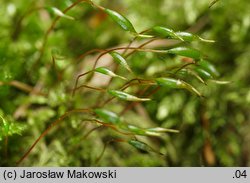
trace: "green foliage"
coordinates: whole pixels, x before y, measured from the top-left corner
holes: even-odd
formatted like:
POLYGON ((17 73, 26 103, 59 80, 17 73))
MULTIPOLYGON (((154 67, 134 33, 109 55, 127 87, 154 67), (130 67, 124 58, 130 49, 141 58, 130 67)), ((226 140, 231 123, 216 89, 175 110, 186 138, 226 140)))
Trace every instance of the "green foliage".
POLYGON ((3 111, 0 111, 1 125, 1 129, 0 140, 4 140, 3 139, 13 135, 16 134, 21 135, 24 129, 25 129, 25 125, 21 124, 19 124, 16 122, 14 120, 11 116, 4 116, 2 112, 3 111))
POLYGON ((17 162, 24 166, 194 166, 249 166, 249 108, 250 104, 249 81, 250 56, 249 37, 250 20, 248 15, 249 3, 233 0, 219 1, 209 8, 211 1, 184 0, 176 1, 161 0, 157 1, 94 1, 85 0, 79 1, 32 1, 26 4, 22 1, 13 0, 3 2, 0 8, 1 21, 0 46, 0 161, 3 166, 15 166, 17 162))

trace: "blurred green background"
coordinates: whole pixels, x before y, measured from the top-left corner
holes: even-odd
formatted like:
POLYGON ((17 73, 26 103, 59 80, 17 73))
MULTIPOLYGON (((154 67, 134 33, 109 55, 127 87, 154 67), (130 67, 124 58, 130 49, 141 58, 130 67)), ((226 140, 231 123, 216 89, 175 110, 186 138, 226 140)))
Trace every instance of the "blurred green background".
MULTIPOLYGON (((96 3, 119 12, 127 17, 139 32, 156 25, 164 26, 177 30, 189 30, 203 37, 216 40, 214 44, 207 44, 193 43, 205 53, 216 67, 220 74, 219 80, 232 81, 226 85, 217 85, 209 81, 207 86, 201 86, 197 87, 207 97, 202 100, 185 92, 177 90, 160 90, 151 102, 141 104, 136 108, 126 113, 124 117, 127 121, 144 126, 159 126, 178 129, 181 133, 175 134, 168 134, 161 138, 144 138, 144 140, 168 156, 164 157, 153 154, 142 153, 126 144, 118 143, 112 143, 108 145, 98 166, 250 166, 250 43, 250 2, 243 0, 220 0, 209 9, 212 0, 155 0, 92 0, 96 3)), ((90 92, 84 96, 78 95, 74 98, 69 95, 77 74, 81 73, 82 65, 73 63, 72 59, 89 50, 96 48, 108 48, 127 43, 133 38, 129 34, 123 31, 103 13, 84 3, 70 10, 67 14, 76 18, 76 20, 60 19, 54 30, 49 36, 43 56, 38 63, 39 53, 46 31, 55 17, 46 10, 37 11, 27 14, 33 7, 56 7, 61 10, 71 5, 73 1, 67 0, 32 0, 28 1, 20 0, 0 0, 0 109, 0 166, 15 166, 15 163, 49 124, 71 108, 86 107, 96 99, 97 95, 90 92), (51 66, 51 53, 55 53, 63 57, 51 66), (38 90, 48 93, 47 97, 30 91, 28 86, 32 86, 38 90), (11 86, 2 83, 16 81, 26 85, 21 90, 12 82, 11 86), (56 75, 55 68, 64 74, 56 75), (9 123, 7 130, 5 124, 9 123)), ((60 126, 50 132, 34 149, 22 165, 27 166, 96 166, 95 161, 100 154, 106 141, 115 133, 106 129, 101 129, 94 132, 86 139, 81 139, 94 125, 81 123, 81 116, 72 116, 64 120, 60 126)), ((150 76, 154 71, 165 67, 166 62, 161 62, 160 58, 155 62, 150 62, 155 57, 148 53, 141 53, 133 55, 130 59, 131 66, 138 74, 150 76)), ((108 106, 115 111, 119 111, 124 107, 120 105, 115 104, 108 106)))

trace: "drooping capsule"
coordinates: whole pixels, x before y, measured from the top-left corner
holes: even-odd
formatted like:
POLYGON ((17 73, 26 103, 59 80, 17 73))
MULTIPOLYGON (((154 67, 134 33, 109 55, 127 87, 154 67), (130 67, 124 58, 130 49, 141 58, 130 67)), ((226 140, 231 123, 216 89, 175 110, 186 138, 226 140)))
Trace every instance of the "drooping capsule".
POLYGON ((109 53, 113 58, 115 62, 116 62, 122 66, 130 72, 132 73, 132 71, 127 62, 125 58, 120 54, 117 52, 113 51, 109 53))
POLYGON ((115 97, 116 97, 123 100, 130 101, 139 101, 137 102, 144 101, 148 101, 152 99, 146 98, 140 98, 129 94, 121 91, 115 90, 108 90, 108 93, 115 97))
POLYGON ((104 122, 109 123, 118 124, 122 121, 121 120, 117 114, 111 111, 104 109, 94 109, 94 111, 100 119, 104 122))
POLYGON ((50 12, 56 15, 57 16, 65 18, 72 20, 74 20, 74 17, 72 17, 63 13, 62 11, 55 7, 47 7, 45 8, 49 11, 47 12, 50 12))
POLYGON ((219 73, 213 64, 212 64, 208 61, 203 59, 199 61, 198 64, 198 65, 206 71, 210 73, 213 77, 218 77, 219 75, 219 73))
POLYGON ((158 152, 151 147, 147 144, 141 141, 135 140, 129 140, 128 143, 134 147, 138 149, 149 153, 151 152, 156 153, 162 155, 163 155, 162 153, 158 152))
POLYGON ((210 40, 202 38, 197 35, 187 32, 176 32, 176 36, 177 35, 183 39, 185 41, 190 42, 198 40, 203 42, 207 42, 211 43, 215 42, 214 40, 210 40))
POLYGON ((161 86, 170 88, 185 89, 201 97, 202 97, 202 94, 195 88, 191 85, 182 80, 178 79, 165 77, 166 78, 159 78, 155 79, 157 84, 161 86))
POLYGON ((191 58, 196 59, 200 59, 202 56, 201 52, 198 50, 193 48, 187 47, 175 47, 177 48, 173 48, 165 51, 167 52, 165 53, 169 53, 182 56, 191 58))
POLYGON ((181 38, 183 37, 178 36, 173 30, 168 28, 159 26, 156 26, 152 28, 153 32, 157 35, 161 37, 165 38, 180 39, 178 40, 185 41, 181 38))
POLYGON ((112 20, 118 24, 123 30, 128 31, 134 33, 136 33, 136 31, 131 22, 125 17, 117 12, 113 10, 107 9, 103 10, 110 16, 112 20))
POLYGON ((102 73, 102 74, 117 78, 123 79, 124 80, 128 80, 126 78, 116 74, 110 70, 104 67, 99 67, 95 69, 95 72, 102 73))

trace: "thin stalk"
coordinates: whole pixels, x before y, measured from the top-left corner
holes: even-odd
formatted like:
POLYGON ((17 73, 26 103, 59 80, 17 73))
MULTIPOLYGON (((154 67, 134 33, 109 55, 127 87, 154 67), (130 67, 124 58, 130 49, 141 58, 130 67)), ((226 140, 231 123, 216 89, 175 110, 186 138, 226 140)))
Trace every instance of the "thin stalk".
MULTIPOLYGON (((42 42, 42 46, 40 50, 39 55, 33 66, 34 69, 38 63, 41 59, 44 53, 45 49, 48 39, 49 36, 54 29, 55 26, 60 19, 62 17, 58 16, 53 20, 53 22, 52 23, 46 32, 42 42)), ((63 11, 64 15, 66 13, 74 7, 79 4, 83 2, 89 3, 92 4, 90 0, 79 0, 75 2, 64 10, 63 11)))
MULTIPOLYGON (((106 126, 98 126, 96 127, 95 127, 86 133, 80 140, 80 142, 81 142, 87 138, 95 131, 103 128, 104 127, 106 126)), ((70 154, 74 153, 76 149, 80 146, 79 142, 78 144, 74 145, 69 151, 70 154)))
POLYGON ((21 90, 25 92, 32 93, 33 91, 33 94, 44 96, 45 96, 47 95, 43 93, 38 91, 35 91, 33 87, 19 81, 15 80, 8 82, 4 82, 0 81, 0 86, 3 85, 7 85, 12 86, 21 90))
POLYGON ((23 162, 23 160, 27 158, 30 153, 36 145, 44 136, 48 134, 48 133, 52 128, 56 126, 63 120, 71 114, 74 113, 91 113, 91 110, 89 109, 75 109, 71 110, 67 112, 55 121, 40 135, 31 146, 25 154, 21 157, 19 161, 17 161, 17 165, 18 165, 23 162))
POLYGON ((108 141, 107 141, 104 146, 102 151, 98 158, 96 159, 95 164, 98 164, 100 160, 103 156, 106 149, 109 144, 113 142, 127 142, 125 140, 121 139, 112 139, 108 141))
MULTIPOLYGON (((152 39, 147 41, 139 46, 138 48, 142 48, 148 44, 149 44, 154 41, 159 39, 156 38, 154 39, 152 39)), ((137 51, 135 50, 131 51, 133 52, 128 53, 125 57, 126 58, 133 54, 133 53, 137 51)))
MULTIPOLYGON (((129 110, 133 108, 133 107, 139 103, 140 102, 133 102, 129 104, 120 112, 120 115, 124 115, 124 113, 125 113, 129 110)), ((148 97, 152 95, 157 92, 160 88, 159 86, 157 87, 151 92, 147 95, 144 97, 148 97)), ((141 95, 143 95, 147 91, 149 87, 147 89, 143 91, 141 95)))
POLYGON ((77 61, 81 60, 82 59, 88 55, 96 52, 100 52, 107 51, 106 49, 94 49, 90 50, 82 54, 75 59, 77 61))
POLYGON ((114 125, 102 122, 96 119, 93 119, 88 121, 93 121, 103 125, 107 127, 110 127, 111 128, 115 131, 123 135, 132 135, 134 134, 130 133, 123 132, 117 129, 118 128, 114 125))
POLYGON ((80 77, 82 77, 94 71, 95 70, 91 70, 91 71, 86 72, 82 74, 78 75, 76 80, 72 94, 73 97, 75 94, 76 89, 78 84, 78 79, 79 81, 80 77))
MULTIPOLYGON (((138 79, 133 79, 129 81, 122 86, 120 90, 122 91, 129 87, 129 86, 138 85, 146 85, 144 84, 149 85, 156 85, 153 83, 145 83, 144 81, 144 83, 140 81, 142 79, 140 79, 136 78, 138 79), (131 83, 135 81, 137 81, 140 83, 131 83)), ((110 97, 112 98, 107 99, 104 103, 99 106, 100 107, 102 107, 110 102, 114 99, 116 98, 114 97, 110 97)), ((149 80, 143 80, 146 81, 151 81, 149 80)))
POLYGON ((93 68, 94 70, 96 66, 101 57, 106 54, 112 51, 123 50, 132 50, 144 52, 148 52, 159 53, 166 53, 166 50, 160 50, 150 49, 146 49, 135 47, 120 47, 116 48, 113 48, 105 51, 99 55, 97 59, 96 58, 93 68))
MULTIPOLYGON (((127 52, 129 48, 132 44, 137 38, 136 36, 127 46, 126 49, 125 48, 122 54, 123 55, 127 53, 125 52, 127 52)), ((141 48, 150 43, 154 41, 155 40, 157 39, 153 39, 153 40, 148 41, 139 46, 138 48, 141 48)), ((133 54, 135 51, 132 51, 132 52, 126 55, 125 58, 126 58, 133 54)), ((119 65, 117 63, 114 70, 115 73, 118 69, 119 65)), ((96 101, 96 106, 98 102, 99 101, 98 99, 102 97, 101 93, 96 101)), ((107 85, 108 85, 112 82, 113 78, 111 78, 108 83, 107 85)), ((146 31, 142 31, 141 33, 147 32, 149 30, 144 30, 146 31)), ((107 51, 106 49, 105 51, 107 51)))
POLYGON ((155 85, 155 82, 152 80, 139 79, 136 79, 132 81, 138 81, 138 83, 134 83, 130 82, 124 85, 120 90, 122 90, 122 91, 126 89, 131 86, 138 85, 155 85))
MULTIPOLYGON (((127 48, 131 47, 131 46, 138 38, 138 36, 135 36, 130 42, 127 46, 127 48)), ((145 30, 139 33, 140 34, 142 34, 149 31, 149 29, 148 29, 146 30, 145 30)), ((121 54, 125 55, 128 50, 129 49, 125 49, 123 53, 121 54)))
POLYGON ((6 160, 8 157, 8 136, 5 136, 4 143, 4 156, 6 160))
POLYGON ((19 20, 15 23, 15 26, 14 31, 13 31, 11 36, 13 40, 16 40, 18 37, 20 32, 21 26, 22 28, 22 23, 25 18, 31 14, 37 11, 44 9, 46 7, 36 7, 38 8, 34 8, 26 12, 21 16, 20 16, 19 20))
POLYGON ((56 65, 56 59, 52 54, 52 69, 56 74, 56 75, 58 82, 62 80, 62 75, 64 72, 63 70, 60 74, 59 71, 56 65))
MULTIPOLYGON (((127 50, 125 49, 138 51, 142 52, 146 52, 161 53, 167 53, 166 50, 160 50, 150 49, 146 49, 135 47, 119 47, 117 48, 113 48, 103 52, 104 53, 101 53, 95 61, 92 69, 93 70, 95 69, 101 57, 108 53, 112 51, 123 50, 127 50)), ((88 82, 93 76, 93 74, 91 74, 87 79, 88 82)))
POLYGON ((179 72, 181 70, 187 67, 187 66, 195 64, 195 62, 191 62, 193 63, 188 63, 183 65, 176 70, 175 73, 175 74, 179 72))
POLYGON ((94 87, 86 85, 82 85, 74 89, 74 93, 77 89, 78 90, 82 88, 86 88, 94 90, 101 92, 106 92, 106 89, 94 87))

